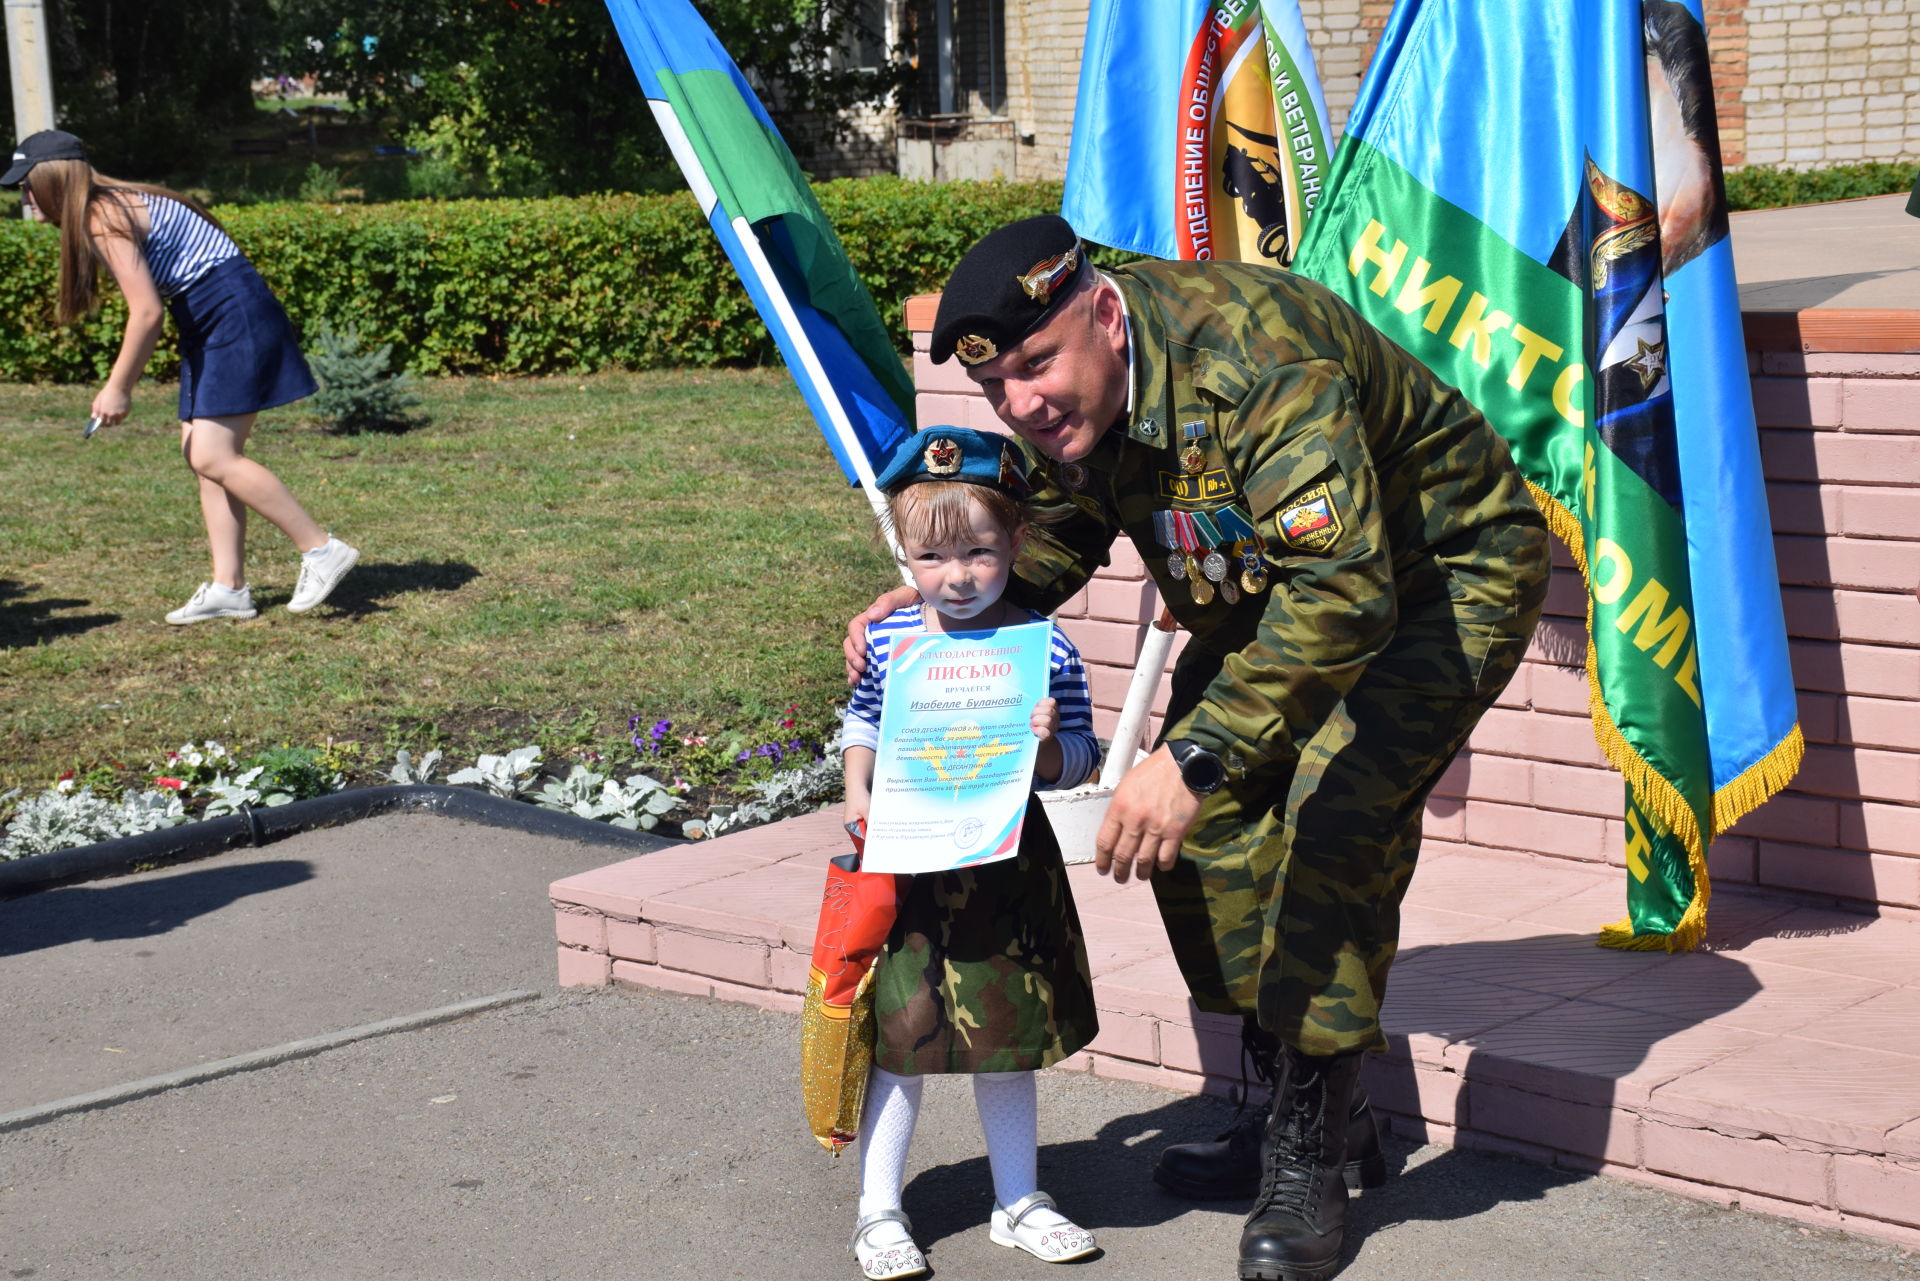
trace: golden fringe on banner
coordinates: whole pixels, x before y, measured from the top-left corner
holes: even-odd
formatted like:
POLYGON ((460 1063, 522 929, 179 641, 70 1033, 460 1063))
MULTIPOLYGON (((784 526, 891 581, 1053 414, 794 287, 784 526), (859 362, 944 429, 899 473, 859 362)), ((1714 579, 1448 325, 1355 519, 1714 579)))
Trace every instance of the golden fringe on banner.
MULTIPOLYGON (((1666 825, 1686 849, 1693 883, 1693 896, 1681 919, 1670 934, 1639 934, 1634 931, 1630 915, 1600 928, 1598 945, 1623 950, 1690 951, 1703 939, 1711 890, 1702 835, 1694 811, 1677 789, 1645 760, 1614 724, 1603 698, 1597 672, 1597 650, 1592 641, 1593 609, 1581 521, 1545 490, 1528 479, 1527 488, 1547 519, 1551 531, 1569 550, 1587 587, 1587 646, 1585 669, 1589 690, 1589 711, 1597 742, 1610 763, 1621 774, 1653 816, 1666 825)), ((1803 734, 1796 721, 1788 734, 1757 762, 1713 795, 1709 840, 1792 782, 1804 752, 1803 734)))

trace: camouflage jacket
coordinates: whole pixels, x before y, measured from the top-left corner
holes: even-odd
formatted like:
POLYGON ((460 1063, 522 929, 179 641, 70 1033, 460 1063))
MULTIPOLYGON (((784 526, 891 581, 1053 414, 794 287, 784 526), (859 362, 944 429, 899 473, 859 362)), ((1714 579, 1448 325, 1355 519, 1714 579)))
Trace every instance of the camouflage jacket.
POLYGON ((1317 283, 1279 270, 1243 264, 1144 262, 1109 273, 1125 300, 1130 328, 1132 408, 1088 456, 1077 492, 1066 483, 1072 469, 1045 459, 1037 522, 1020 559, 1012 596, 1048 613, 1084 585, 1122 531, 1138 548, 1163 598, 1199 647, 1226 660, 1196 709, 1166 731, 1217 751, 1235 773, 1290 759, 1392 637, 1399 617, 1413 611, 1505 617, 1539 573, 1542 519, 1499 436, 1469 402, 1317 283), (1172 512, 1187 530, 1234 529, 1232 511, 1249 519, 1260 540, 1222 549, 1250 554, 1257 589, 1203 604, 1169 566, 1172 512))

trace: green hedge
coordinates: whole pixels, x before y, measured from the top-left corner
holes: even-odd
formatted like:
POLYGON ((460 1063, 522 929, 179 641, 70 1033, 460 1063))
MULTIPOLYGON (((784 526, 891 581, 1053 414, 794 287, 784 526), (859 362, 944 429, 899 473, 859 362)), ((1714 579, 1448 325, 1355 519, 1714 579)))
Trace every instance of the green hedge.
MULTIPOLYGON (((413 372, 526 374, 767 362, 778 354, 692 198, 683 194, 513 201, 413 202, 377 206, 292 204, 221 208, 216 212, 312 342, 322 324, 356 329, 365 343, 391 342, 413 372)), ((906 351, 902 306, 908 296, 937 290, 961 252, 1005 220, 1059 210, 1061 184, 955 183, 934 186, 878 177, 818 184, 817 196, 906 351)), ((0 313, 16 319, 0 329, 0 381, 92 381, 105 376, 118 349, 125 309, 111 288, 100 314, 66 331, 50 319, 57 265, 56 232, 43 224, 0 223, 0 313)), ((148 371, 171 378, 179 366, 170 326, 148 371)))
POLYGON ((1907 192, 1915 184, 1915 166, 1878 162, 1868 162, 1811 170, 1793 170, 1764 165, 1752 165, 1725 174, 1729 208, 1735 211, 1774 208, 1907 192))

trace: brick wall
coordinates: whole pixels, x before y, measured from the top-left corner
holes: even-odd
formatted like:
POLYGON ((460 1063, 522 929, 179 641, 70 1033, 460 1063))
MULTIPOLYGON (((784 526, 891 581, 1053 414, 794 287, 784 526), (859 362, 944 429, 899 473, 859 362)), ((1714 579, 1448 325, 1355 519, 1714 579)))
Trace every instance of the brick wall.
MULTIPOLYGON (((1717 880, 1799 892, 1832 900, 1920 909, 1920 412, 1920 315, 1876 312, 1862 341, 1859 322, 1839 325, 1835 339, 1820 336, 1820 312, 1747 319, 1753 384, 1807 757, 1797 782, 1714 843, 1709 866, 1717 880), (1851 343, 1894 349, 1865 354, 1829 349, 1851 343)), ((1439 785, 1426 811, 1426 841, 1431 850, 1503 850, 1597 864, 1624 862, 1623 787, 1596 745, 1587 713, 1583 589, 1569 556, 1556 544, 1554 578, 1540 631, 1518 674, 1439 785)), ((1104 570, 1056 616, 1086 656, 1100 734, 1112 732, 1146 621, 1158 613, 1159 600, 1136 553, 1123 539, 1104 570)), ((919 423, 1002 429, 954 361, 934 367, 925 355, 934 301, 916 298, 906 313, 914 338, 919 423)))
MULTIPOLYGON (((1920 162, 1920 0, 1823 0, 1789 4, 1768 0, 1704 0, 1724 161, 1729 166, 1757 163, 1810 167, 1867 160, 1920 162)), ((1019 179, 1061 178, 1065 170, 1084 39, 1085 1, 1004 0, 1007 93, 1006 111, 1034 141, 1020 150, 1019 179)), ((1334 126, 1342 128, 1391 6, 1391 0, 1302 0, 1302 10, 1334 126)), ((956 0, 956 16, 970 8, 956 0)), ((932 0, 914 0, 930 12, 932 0)))
POLYGON ((1828 0, 1824 3, 1776 3, 1756 1, 1746 4, 1746 79, 1739 96, 1745 109, 1744 161, 1804 167, 1865 160, 1912 161, 1920 158, 1920 57, 1913 40, 1920 31, 1920 0, 1828 0))

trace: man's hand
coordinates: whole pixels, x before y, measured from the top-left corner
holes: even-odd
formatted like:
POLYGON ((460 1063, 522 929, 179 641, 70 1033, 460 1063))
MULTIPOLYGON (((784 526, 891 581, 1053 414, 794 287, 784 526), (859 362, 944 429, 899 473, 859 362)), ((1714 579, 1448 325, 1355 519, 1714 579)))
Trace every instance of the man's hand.
POLYGON ((1167 748, 1161 745, 1123 777, 1114 794, 1096 840, 1095 869, 1122 884, 1135 875, 1146 881, 1156 869, 1171 870, 1199 808, 1199 798, 1186 786, 1167 748))
POLYGON ((922 600, 916 589, 903 585, 879 597, 866 612, 850 621, 843 645, 847 683, 850 687, 857 684, 865 669, 865 655, 866 629, 869 624, 880 622, 899 609, 922 600))

